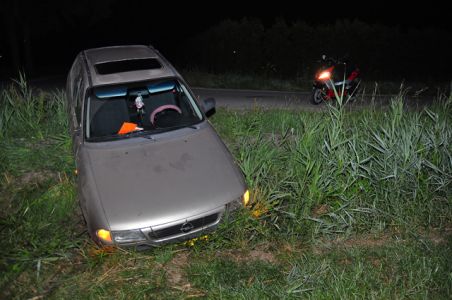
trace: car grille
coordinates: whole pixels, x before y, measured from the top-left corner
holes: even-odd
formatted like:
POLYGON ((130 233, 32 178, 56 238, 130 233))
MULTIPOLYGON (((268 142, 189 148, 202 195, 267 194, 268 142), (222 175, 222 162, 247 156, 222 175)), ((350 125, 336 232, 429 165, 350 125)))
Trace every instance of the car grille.
POLYGON ((184 232, 181 228, 184 223, 182 223, 165 228, 159 230, 153 231, 148 235, 152 239, 161 239, 167 237, 191 232, 195 230, 214 223, 218 220, 219 214, 218 213, 210 215, 190 221, 186 223, 191 223, 191 230, 184 232))

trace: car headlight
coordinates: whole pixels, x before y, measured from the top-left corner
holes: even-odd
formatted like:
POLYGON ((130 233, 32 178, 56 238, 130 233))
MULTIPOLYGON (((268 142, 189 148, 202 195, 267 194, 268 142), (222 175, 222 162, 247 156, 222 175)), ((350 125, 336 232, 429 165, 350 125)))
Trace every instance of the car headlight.
POLYGON ((139 230, 129 230, 127 231, 120 231, 112 232, 113 240, 118 243, 123 243, 134 242, 143 241, 146 239, 143 233, 139 230))
POLYGON ((111 235, 110 231, 104 229, 100 229, 96 231, 96 235, 104 242, 110 243, 112 242, 111 235))

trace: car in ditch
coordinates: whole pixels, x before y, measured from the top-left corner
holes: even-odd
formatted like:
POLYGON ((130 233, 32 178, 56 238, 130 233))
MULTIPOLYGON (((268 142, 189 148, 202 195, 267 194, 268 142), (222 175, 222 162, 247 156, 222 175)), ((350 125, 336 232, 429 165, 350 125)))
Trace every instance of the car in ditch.
POLYGON ((249 196, 242 172, 207 118, 215 112, 215 101, 212 97, 199 102, 187 83, 171 64, 153 46, 131 45, 99 48, 82 51, 77 55, 68 75, 66 88, 68 113, 77 173, 77 194, 90 236, 99 244, 141 248, 194 238, 215 229, 226 213, 247 204, 249 196))

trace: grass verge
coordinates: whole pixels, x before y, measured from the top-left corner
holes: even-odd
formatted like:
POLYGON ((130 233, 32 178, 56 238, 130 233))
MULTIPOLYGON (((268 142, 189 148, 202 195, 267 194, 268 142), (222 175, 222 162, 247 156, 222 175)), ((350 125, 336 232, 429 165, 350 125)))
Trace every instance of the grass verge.
POLYGON ((451 189, 452 169, 450 117, 452 113, 452 99, 445 99, 420 112, 404 110, 403 96, 394 100, 389 110, 381 111, 374 107, 354 112, 347 111, 341 106, 331 106, 326 113, 257 110, 244 112, 220 110, 211 120, 239 162, 251 191, 251 206, 223 223, 217 232, 192 246, 172 245, 137 253, 132 251, 99 249, 88 240, 76 201, 71 144, 68 136, 63 92, 32 93, 23 80, 16 86, 3 89, 0 100, 0 236, 1 240, 0 287, 2 298, 111 298, 179 298, 198 297, 213 298, 340 298, 447 298, 452 292, 452 228, 451 189))

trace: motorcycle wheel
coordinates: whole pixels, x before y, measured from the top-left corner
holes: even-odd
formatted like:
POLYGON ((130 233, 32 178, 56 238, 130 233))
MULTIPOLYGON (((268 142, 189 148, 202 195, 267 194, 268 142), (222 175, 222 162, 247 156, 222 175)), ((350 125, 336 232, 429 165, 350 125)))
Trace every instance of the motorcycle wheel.
POLYGON ((324 95, 324 91, 323 93, 322 89, 316 88, 314 88, 311 95, 311 103, 315 105, 317 105, 324 101, 325 96, 324 95))

